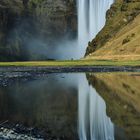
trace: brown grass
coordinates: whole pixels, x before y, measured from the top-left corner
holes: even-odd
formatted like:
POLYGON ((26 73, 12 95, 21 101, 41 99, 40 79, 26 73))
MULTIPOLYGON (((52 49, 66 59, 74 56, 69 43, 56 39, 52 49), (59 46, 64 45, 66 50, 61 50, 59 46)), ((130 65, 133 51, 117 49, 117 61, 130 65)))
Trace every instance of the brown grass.
POLYGON ((89 58, 96 59, 114 59, 121 60, 119 59, 128 60, 140 60, 140 15, 136 17, 133 22, 130 23, 125 27, 118 32, 111 40, 107 42, 104 46, 93 53, 86 57, 88 60, 89 58), (129 41, 124 44, 123 45, 123 41, 128 37, 130 38, 130 41, 129 41))

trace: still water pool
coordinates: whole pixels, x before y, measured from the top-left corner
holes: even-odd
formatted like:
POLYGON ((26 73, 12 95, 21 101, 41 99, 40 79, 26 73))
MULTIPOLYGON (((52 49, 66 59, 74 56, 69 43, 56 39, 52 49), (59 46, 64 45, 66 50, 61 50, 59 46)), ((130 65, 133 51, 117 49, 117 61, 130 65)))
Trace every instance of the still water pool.
POLYGON ((0 86, 0 128, 0 138, 11 139, 13 137, 16 139, 20 139, 26 135, 26 139, 36 139, 59 140, 130 140, 136 140, 140 139, 140 77, 139 73, 61 73, 57 74, 48 74, 41 76, 28 78, 22 77, 17 77, 9 84, 0 86), (9 132, 11 130, 16 131, 14 136, 10 133, 9 132), (8 132, 5 132, 5 128, 8 131, 8 132), (24 136, 21 135, 24 133, 24 136))

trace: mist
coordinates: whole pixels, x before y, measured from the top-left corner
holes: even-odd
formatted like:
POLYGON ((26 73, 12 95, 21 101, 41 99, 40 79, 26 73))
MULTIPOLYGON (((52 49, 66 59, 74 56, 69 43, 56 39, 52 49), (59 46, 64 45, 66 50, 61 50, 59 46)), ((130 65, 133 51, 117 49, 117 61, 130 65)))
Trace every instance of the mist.
MULTIPOLYGON (((24 18, 19 21, 14 25, 14 29, 10 32, 10 38, 15 38, 16 41, 14 43, 19 45, 22 46, 21 53, 23 52, 22 57, 26 56, 27 60, 74 60, 82 58, 85 55, 87 46, 88 46, 88 42, 92 40, 103 27, 104 27, 106 19, 106 12, 110 7, 114 0, 108 0, 105 2, 98 1, 100 2, 98 2, 94 0, 93 1, 89 0, 78 0, 77 9, 77 28, 75 32, 70 29, 71 27, 67 25, 67 29, 63 32, 64 31, 59 30, 59 21, 58 24, 47 26, 51 28, 49 29, 44 27, 42 28, 43 25, 38 23, 40 21, 36 21, 33 17, 27 16, 25 14, 24 18), (19 43, 16 42, 19 41, 19 43)), ((57 21, 53 21, 55 22, 57 23, 57 21)), ((61 25, 63 24, 62 22, 61 25)))
POLYGON ((33 39, 28 42, 27 47, 28 51, 30 55, 29 59, 37 59, 35 58, 40 59, 61 60, 72 60, 79 59, 81 55, 80 56, 78 45, 78 43, 76 39, 70 39, 70 41, 67 37, 67 39, 62 39, 58 41, 59 40, 55 41, 55 39, 53 43, 51 43, 49 42, 36 39, 33 39))

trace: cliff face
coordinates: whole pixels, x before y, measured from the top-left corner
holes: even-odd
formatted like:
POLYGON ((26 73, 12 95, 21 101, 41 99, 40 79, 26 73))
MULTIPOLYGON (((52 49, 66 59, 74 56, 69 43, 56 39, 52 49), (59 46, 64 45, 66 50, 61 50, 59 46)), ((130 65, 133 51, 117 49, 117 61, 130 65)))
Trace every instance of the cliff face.
POLYGON ((47 0, 36 1, 34 0, 30 0, 28 3, 27 8, 28 6, 29 11, 34 12, 33 14, 33 18, 36 19, 36 25, 39 33, 43 36, 49 36, 53 37, 55 36, 59 37, 69 32, 73 32, 73 34, 76 30, 76 7, 75 9, 76 4, 74 0, 57 0, 53 1, 47 0))
POLYGON ((57 0, 53 1, 49 0, 6 0, 0 0, 0 55, 0 59, 1 61, 12 60, 28 60, 28 53, 27 42, 29 42, 29 40, 32 40, 37 38, 43 40, 51 42, 53 38, 54 39, 59 39, 64 36, 68 34, 72 36, 76 33, 76 20, 76 1, 74 0, 57 0))
POLYGON ((4 0, 6 1, 1 0, 0 3, 0 60, 3 60, 3 58, 8 59, 9 59, 11 53, 15 51, 15 56, 14 54, 13 59, 14 57, 18 57, 16 53, 20 50, 15 50, 18 48, 13 48, 9 46, 10 44, 8 43, 8 39, 7 39, 10 34, 10 32, 18 22, 20 16, 22 15, 23 11, 23 6, 21 1, 17 0, 9 1, 11 0, 4 0))
MULTIPOLYGON (((139 32, 140 28, 139 23, 140 23, 140 19, 138 15, 140 14, 140 0, 116 0, 109 11, 107 13, 106 19, 107 19, 105 27, 97 34, 96 38, 91 41, 88 46, 86 53, 87 58, 98 59, 119 59, 121 54, 121 56, 125 55, 125 57, 132 54, 136 56, 134 59, 138 59, 137 55, 140 54, 140 47, 138 41, 140 39, 139 32)), ((132 56, 131 59, 133 59, 132 56)))

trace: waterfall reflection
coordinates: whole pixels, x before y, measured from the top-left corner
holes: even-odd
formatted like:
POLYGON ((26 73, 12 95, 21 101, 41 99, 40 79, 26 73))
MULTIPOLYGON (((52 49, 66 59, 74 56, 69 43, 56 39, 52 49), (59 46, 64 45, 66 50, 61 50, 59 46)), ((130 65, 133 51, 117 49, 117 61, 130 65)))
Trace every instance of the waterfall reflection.
POLYGON ((84 75, 80 75, 79 80, 80 80, 79 89, 79 94, 78 101, 79 105, 79 110, 78 114, 79 114, 78 118, 79 122, 79 134, 80 140, 114 140, 114 126, 109 117, 107 116, 106 111, 106 105, 104 101, 98 94, 92 86, 89 86, 89 85, 86 79, 86 76, 83 74, 84 75))

